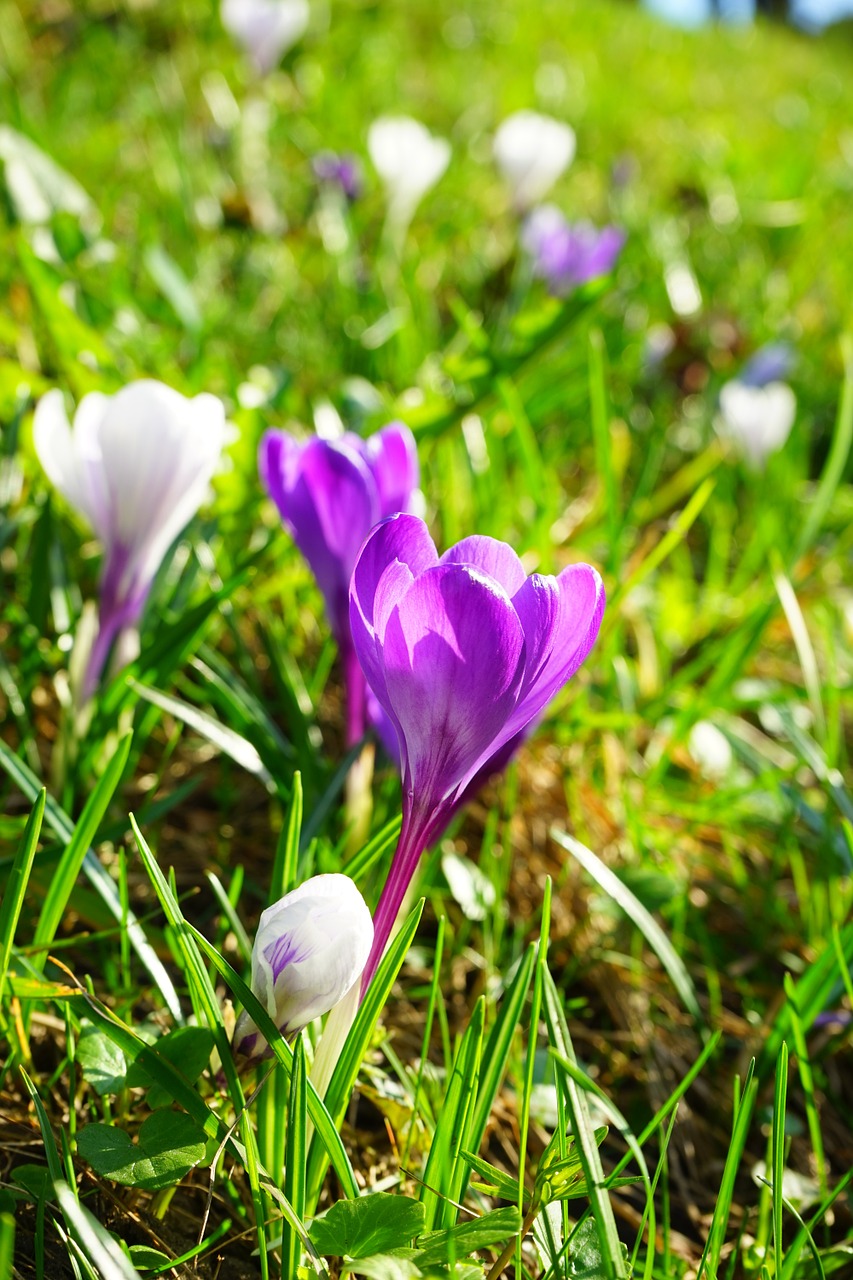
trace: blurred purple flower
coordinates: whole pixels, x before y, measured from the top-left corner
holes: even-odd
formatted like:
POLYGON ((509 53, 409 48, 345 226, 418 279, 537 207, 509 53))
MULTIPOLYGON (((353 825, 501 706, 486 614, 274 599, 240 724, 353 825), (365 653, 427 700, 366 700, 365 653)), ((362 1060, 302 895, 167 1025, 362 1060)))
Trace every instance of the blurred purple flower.
POLYGON ((545 280, 551 293, 560 297, 565 296, 578 286, 611 271, 625 241, 625 234, 613 225, 599 229, 587 222, 570 223, 555 205, 546 204, 538 207, 527 218, 522 231, 522 246, 531 257, 534 275, 545 280))
POLYGON ((738 378, 739 383, 748 386, 762 388, 773 382, 785 381, 793 368, 795 357, 794 349, 787 343, 779 342, 764 345, 755 352, 745 364, 738 378))
POLYGON ((405 425, 395 421, 365 440, 349 432, 333 442, 316 437, 302 443, 282 430, 269 430, 262 439, 259 452, 259 469, 262 483, 278 508, 283 521, 312 570, 325 601, 329 622, 340 650, 347 696, 347 745, 355 745, 364 734, 367 692, 364 676, 353 649, 350 629, 348 595, 350 579, 361 547, 370 530, 386 516, 410 510, 419 481, 419 467, 414 437, 405 425))
MULTIPOLYGON (((252 990, 284 1036, 291 1036, 339 1003, 356 983, 367 960, 374 934, 369 908, 350 877, 334 872, 312 877, 262 913, 252 951, 252 990)), ((262 1057, 269 1046, 249 1014, 243 1009, 236 1022, 232 1040, 234 1054, 252 1059, 262 1057)))
MULTIPOLYGON (((203 394, 190 399, 156 380, 140 380, 124 387, 112 397, 94 391, 82 398, 70 426, 61 390, 48 391, 36 408, 33 430, 36 453, 51 482, 86 519, 102 543, 104 553, 100 589, 98 633, 87 664, 82 693, 84 701, 94 694, 111 651, 135 630, 157 572, 169 548, 204 501, 227 435, 223 404, 213 395, 203 394)), ((134 656, 131 642, 124 644, 125 661, 134 656)))
POLYGON ((598 573, 585 563, 568 567, 557 577, 526 574, 518 555, 506 544, 487 537, 470 536, 439 557, 424 523, 413 515, 398 515, 383 522, 367 539, 355 568, 350 589, 350 615, 354 646, 369 684, 397 731, 403 779, 403 824, 398 846, 374 918, 375 940, 364 974, 365 988, 373 975, 423 850, 433 843, 470 792, 471 783, 500 767, 550 700, 584 661, 597 636, 604 608, 604 589, 598 573))
POLYGON ((339 155, 329 151, 324 151, 317 154, 312 161, 313 172, 318 181, 332 188, 339 190, 349 202, 353 202, 359 198, 363 189, 363 174, 357 157, 348 153, 339 155))

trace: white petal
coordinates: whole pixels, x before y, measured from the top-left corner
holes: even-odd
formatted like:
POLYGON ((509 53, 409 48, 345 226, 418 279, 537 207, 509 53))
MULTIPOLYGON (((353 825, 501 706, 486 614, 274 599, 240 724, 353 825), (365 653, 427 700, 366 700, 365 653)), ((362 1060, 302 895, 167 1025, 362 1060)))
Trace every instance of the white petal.
POLYGON ((753 465, 761 466, 769 454, 779 449, 785 442, 792 428, 796 414, 796 398, 791 388, 786 383, 772 382, 763 387, 755 387, 733 380, 724 385, 720 393, 720 408, 722 416, 721 433, 730 438, 753 465))
POLYGON ((310 12, 308 0, 222 0, 221 17, 223 25, 249 55, 259 73, 265 74, 276 66, 285 52, 301 38, 309 24, 310 12))
POLYGON ((365 901, 350 877, 336 873, 313 877, 262 914, 253 950, 253 990, 266 1005, 280 1029, 295 1031, 335 1006, 357 982, 367 961, 373 939, 373 923, 365 901), (268 957, 277 953, 282 963, 275 973, 268 957))
POLYGON ((433 136, 423 124, 409 117, 379 117, 370 127, 368 134, 368 150, 372 161, 386 189, 391 207, 402 215, 412 213, 420 200, 439 179, 447 168, 451 154, 450 144, 444 139, 433 136))
POLYGON ((542 198, 573 160, 576 147, 575 132, 570 126, 551 117, 523 109, 504 120, 496 132, 493 145, 493 152, 497 165, 512 189, 514 202, 521 208, 528 208, 542 198))

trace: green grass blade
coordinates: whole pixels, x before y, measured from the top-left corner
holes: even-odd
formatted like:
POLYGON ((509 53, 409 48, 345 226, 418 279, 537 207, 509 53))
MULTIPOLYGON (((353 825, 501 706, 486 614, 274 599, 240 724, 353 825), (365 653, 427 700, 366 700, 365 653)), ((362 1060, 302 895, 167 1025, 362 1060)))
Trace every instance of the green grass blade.
POLYGON ((844 380, 832 443, 816 494, 809 504, 807 517, 796 550, 795 559, 800 559, 809 549, 820 531, 842 479, 853 439, 853 336, 843 335, 841 347, 844 370, 844 380))
POLYGON ((805 1100, 806 1115, 822 1196, 826 1196, 828 1191, 827 1163, 824 1151, 822 1133, 814 1086, 814 1078, 803 1025, 797 1004, 795 985, 789 974, 784 974, 784 988, 790 1006, 791 1018, 791 1028, 797 1059, 797 1065, 805 1100))
MULTIPOLYGON (((307 1148, 307 1085, 304 1044, 301 1034, 294 1047, 285 1152, 285 1164, 284 1193, 298 1218, 304 1219, 305 1211, 307 1148)), ((285 1222, 282 1239, 282 1280, 296 1276, 300 1257, 300 1236, 285 1222)))
POLYGON ((0 998, 2 998, 13 943, 40 834, 46 799, 46 790, 42 789, 30 814, 4 890, 0 910, 0 998))
MULTIPOLYGON (((292 1075, 292 1052, 265 1008, 242 979, 204 936, 188 925, 197 945, 221 975, 247 1011, 268 1043, 274 1055, 283 1066, 289 1079, 292 1075)), ((360 1193, 353 1171, 338 1131, 325 1106, 309 1082, 308 1089, 308 1113, 347 1197, 356 1199, 360 1193)))
POLYGON ((743 1157, 758 1090, 758 1081, 755 1075, 755 1060, 752 1060, 734 1112, 732 1135, 726 1159, 720 1187, 703 1253, 697 1272, 696 1280, 701 1280, 706 1273, 712 1280, 716 1278, 734 1196, 737 1174, 743 1157))
POLYGON ((787 1045, 783 1040, 777 1065, 773 1112, 772 1139, 772 1186, 773 1232, 775 1263, 775 1272, 777 1276, 781 1274, 784 1258, 782 1228, 783 1190, 783 1179, 785 1164, 785 1122, 788 1064, 788 1052, 787 1045))
POLYGON ((34 938, 35 946, 44 948, 44 954, 35 960, 40 967, 45 963, 47 949, 52 941, 66 908, 88 849, 93 840, 121 779, 128 759, 132 737, 127 733, 119 742, 103 774, 88 799, 55 871, 41 911, 34 938))
POLYGON ((619 545, 621 534, 618 483, 614 465, 614 452, 611 438, 605 367, 605 348, 604 337, 600 329, 595 328, 589 332, 589 389, 591 417, 595 450, 597 475, 602 478, 607 529, 608 571, 618 578, 620 563, 619 545))
MULTIPOLYGON (((381 1013, 417 930, 424 904, 422 899, 413 910, 386 951, 359 1007, 325 1091, 325 1106, 336 1128, 341 1123, 366 1051, 381 1013)), ((321 1136, 319 1131, 312 1141, 309 1152, 306 1203, 310 1212, 316 1203, 331 1153, 327 1142, 319 1143, 321 1136)))
POLYGON ((96 1268, 101 1280, 138 1280, 138 1272, 123 1252, 116 1241, 106 1229, 77 1199, 74 1192, 66 1181, 61 1178, 54 1180, 54 1190, 69 1233, 82 1250, 86 1261, 96 1268))
POLYGON ((684 1004, 699 1025, 703 1020, 692 981, 684 963, 678 955, 663 930, 650 913, 623 882, 589 849, 567 833, 551 828, 550 835, 562 848, 571 854, 641 931, 672 981, 684 1004))
POLYGON ((297 770, 293 776, 291 797, 287 820, 283 827, 277 846, 270 885, 269 904, 272 905, 296 886, 303 814, 303 790, 301 773, 297 770))
POLYGON ((260 780, 269 792, 274 793, 276 789, 274 781, 253 744, 237 732, 191 704, 131 679, 127 683, 141 698, 169 714, 197 733, 220 752, 228 757, 236 764, 260 780))
POLYGON ((48 1171, 52 1180, 61 1180, 64 1176, 55 1140, 45 1108, 33 1082, 25 1070, 21 1068, 20 1073, 34 1106, 43 1142, 48 1171))
POLYGON ((455 1222, 456 1209, 449 1201, 455 1184, 460 1187, 466 1165, 461 1156, 467 1127, 466 1122, 476 1095, 484 1029, 484 1000, 480 998, 458 1049, 441 1106, 422 1178, 419 1197, 425 1209, 425 1230, 447 1229, 455 1222))
POLYGON ((8 1211, 4 1200, 0 1205, 0 1280, 12 1280, 15 1249, 15 1220, 14 1213, 8 1211))
MULTIPOLYGON (((612 1206, 606 1188, 599 1150, 584 1091, 593 1084, 584 1078, 582 1088, 578 1082, 578 1066, 559 994, 550 971, 546 969, 544 976, 545 1014, 552 1046, 552 1055, 565 1073, 564 1085, 577 1153, 580 1160, 600 1242, 602 1258, 609 1280, 627 1280, 627 1267, 619 1238, 612 1206)), ((648 1186, 648 1173, 642 1153, 637 1146, 635 1154, 648 1186)), ((623 1121, 626 1138, 631 1129, 623 1121)), ((650 1217, 650 1233, 654 1232, 653 1218, 650 1217)), ((605 1099, 611 1110, 613 1104, 605 1099)))
MULTIPOLYGON (((181 1006, 169 973, 148 941, 144 931, 136 916, 125 910, 115 883, 90 847, 84 858, 82 869, 116 921, 126 929, 128 937, 141 962, 162 994, 172 1017, 182 1022, 181 1006)), ((29 769, 0 738, 0 765, 31 803, 35 802, 42 788, 41 783, 29 769)), ((66 844, 74 837, 75 825, 68 815, 48 794, 45 805, 45 823, 66 844)))

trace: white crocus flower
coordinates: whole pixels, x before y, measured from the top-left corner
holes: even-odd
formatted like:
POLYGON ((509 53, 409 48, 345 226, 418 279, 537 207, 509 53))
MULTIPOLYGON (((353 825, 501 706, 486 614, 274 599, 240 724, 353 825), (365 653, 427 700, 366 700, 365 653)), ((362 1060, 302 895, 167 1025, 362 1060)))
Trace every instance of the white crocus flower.
POLYGON ((757 469, 763 468, 768 456, 782 447, 787 439, 793 425, 796 413, 796 399, 793 391, 786 383, 775 381, 760 387, 750 386, 735 379, 723 385, 720 394, 720 417, 716 424, 719 434, 733 441, 750 465, 757 469))
MULTIPOLYGON (((346 875, 336 873, 314 876, 262 913, 252 951, 251 989, 284 1036, 291 1036, 339 1003, 356 984, 366 964, 373 940, 373 923, 366 903, 352 880, 346 875)), ((245 1009, 238 1017, 232 1042, 235 1054, 255 1059, 263 1055, 269 1045, 245 1009)))
POLYGON ((37 405, 34 420, 34 446, 49 480, 89 523, 104 547, 98 634, 89 661, 83 691, 84 699, 94 692, 114 642, 125 653, 127 632, 136 627, 154 578, 167 551, 203 502, 227 436, 223 403, 208 393, 189 399, 157 381, 145 380, 130 384, 111 397, 94 391, 81 399, 71 427, 60 390, 49 391, 37 405))
POLYGON ((511 115, 501 123, 496 132, 493 144, 493 154, 499 169, 512 190, 514 206, 520 211, 527 210, 543 198, 574 159, 576 147, 576 135, 570 126, 551 117, 529 110, 521 110, 511 115))
POLYGON ((371 160, 384 185, 388 200, 388 215, 390 223, 405 227, 411 219, 418 204, 426 193, 436 184, 447 168, 451 154, 451 146, 445 139, 433 136, 423 124, 412 118, 404 116, 392 117, 379 117, 369 128, 367 145, 371 160))
POLYGON ((310 11, 308 0, 222 0, 221 19, 224 27, 247 53, 259 75, 265 75, 275 68, 284 54, 302 37, 309 23, 310 11))

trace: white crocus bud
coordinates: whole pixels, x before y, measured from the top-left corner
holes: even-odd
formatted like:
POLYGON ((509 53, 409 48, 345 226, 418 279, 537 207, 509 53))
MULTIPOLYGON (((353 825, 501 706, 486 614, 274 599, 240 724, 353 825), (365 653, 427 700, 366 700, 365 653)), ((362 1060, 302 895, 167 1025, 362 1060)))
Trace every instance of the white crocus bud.
POLYGON ((380 117, 370 126, 367 145, 371 160, 384 185, 388 201, 388 216, 392 223, 406 225, 423 197, 437 182, 446 170, 451 156, 451 146, 445 139, 433 136, 422 123, 409 117, 380 117))
POLYGON ((310 11, 308 0, 222 0, 221 19, 224 27, 246 52, 259 75, 265 75, 275 68, 285 53, 302 37, 309 23, 310 11))
POLYGON ((720 436, 731 440, 750 464, 758 470, 763 467, 769 455, 782 447, 787 439, 793 425, 796 413, 796 398, 791 388, 783 382, 771 382, 762 387, 751 386, 734 379, 723 386, 720 393, 720 417, 716 424, 720 436))
POLYGON ((497 129, 493 144, 495 162, 512 190, 513 203, 518 211, 527 210, 543 198, 574 159, 576 147, 576 135, 570 126, 551 117, 529 110, 521 110, 506 118, 497 129))
POLYGON ((127 628, 135 628, 154 578, 166 552, 205 500, 227 436, 223 403, 208 393, 189 399, 161 383, 145 380, 130 384, 111 397, 94 391, 81 399, 71 427, 60 390, 49 391, 38 404, 34 415, 33 440, 38 457, 50 481, 88 522, 103 544, 99 633, 93 648, 85 684, 86 697, 94 691, 111 648, 127 628))
MULTIPOLYGON (((284 1036, 291 1036, 339 1003, 356 984, 367 961, 373 939, 373 923, 366 903, 352 880, 344 874, 334 873, 314 876, 262 913, 252 952, 252 990, 284 1036)), ((261 1057, 269 1046, 246 1010, 238 1016, 232 1043, 236 1055, 251 1058, 261 1057)))

